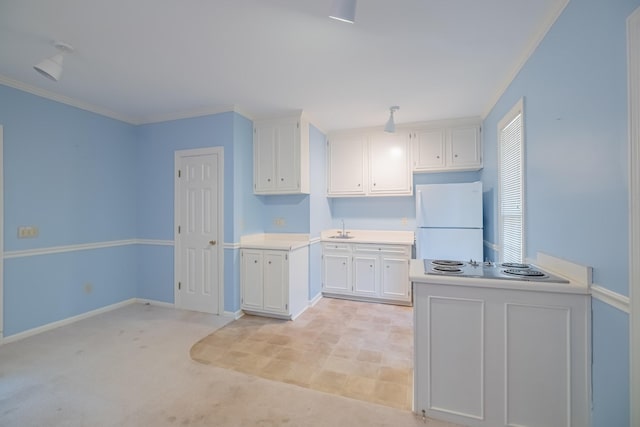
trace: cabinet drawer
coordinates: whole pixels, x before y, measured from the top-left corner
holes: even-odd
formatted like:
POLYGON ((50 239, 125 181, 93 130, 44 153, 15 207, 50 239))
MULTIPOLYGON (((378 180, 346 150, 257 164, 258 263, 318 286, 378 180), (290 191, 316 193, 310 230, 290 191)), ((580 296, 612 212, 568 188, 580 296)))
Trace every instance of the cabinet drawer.
POLYGON ((347 243, 323 243, 323 251, 338 252, 343 253, 352 251, 351 250, 351 245, 347 243))
POLYGON ((394 245, 380 245, 362 244, 360 245, 356 244, 354 248, 354 253, 371 254, 379 254, 392 255, 405 257, 410 257, 410 247, 406 246, 394 245))

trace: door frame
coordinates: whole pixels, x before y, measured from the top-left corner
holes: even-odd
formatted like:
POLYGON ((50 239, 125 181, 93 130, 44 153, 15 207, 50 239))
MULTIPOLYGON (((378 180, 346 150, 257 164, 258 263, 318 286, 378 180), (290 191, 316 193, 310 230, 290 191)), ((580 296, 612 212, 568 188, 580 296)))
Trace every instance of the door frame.
POLYGON ((3 282, 4 273, 3 269, 4 265, 4 242, 3 238, 4 226, 4 215, 3 217, 4 209, 4 187, 3 178, 4 174, 3 169, 4 158, 3 139, 3 127, 0 123, 0 346, 3 342, 4 337, 3 318, 4 320, 3 303, 4 305, 3 297, 4 293, 3 282))
POLYGON ((640 425, 640 266, 636 262, 640 257, 640 113, 640 6, 627 18, 628 88, 629 170, 629 232, 630 236, 629 253, 630 337, 629 355, 630 365, 630 419, 631 425, 640 425))
POLYGON ((219 160, 217 177, 218 193, 220 196, 218 207, 218 232, 220 243, 218 253, 218 317, 224 314, 224 246, 222 243, 224 240, 224 147, 209 147, 205 148, 182 150, 176 150, 174 154, 174 304, 176 308, 182 308, 178 306, 179 297, 178 284, 181 270, 180 257, 180 238, 178 230, 180 215, 180 184, 178 174, 181 161, 184 157, 189 157, 205 155, 217 155, 219 160))

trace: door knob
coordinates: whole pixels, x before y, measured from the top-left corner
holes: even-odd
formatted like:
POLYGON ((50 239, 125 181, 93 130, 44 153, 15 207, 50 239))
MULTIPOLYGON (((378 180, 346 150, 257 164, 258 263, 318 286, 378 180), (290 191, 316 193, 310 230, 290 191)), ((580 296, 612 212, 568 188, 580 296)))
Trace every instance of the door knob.
POLYGON ((216 240, 213 240, 209 241, 209 243, 211 246, 216 245, 217 241, 216 243, 216 240))

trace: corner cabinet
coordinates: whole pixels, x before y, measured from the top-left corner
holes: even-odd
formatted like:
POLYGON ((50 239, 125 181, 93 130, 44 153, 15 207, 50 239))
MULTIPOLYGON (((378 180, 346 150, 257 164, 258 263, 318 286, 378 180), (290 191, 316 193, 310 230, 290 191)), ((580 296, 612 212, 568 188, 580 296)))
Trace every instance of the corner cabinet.
POLYGON ((473 171, 482 169, 482 153, 479 123, 470 123, 445 126, 431 125, 416 128, 410 132, 413 149, 413 172, 423 172, 473 171))
POLYGON ((329 197, 380 196, 409 196, 413 194, 413 183, 410 162, 410 141, 408 132, 386 133, 380 130, 336 132, 330 135, 328 141, 328 172, 327 193, 329 197))
POLYGON ((264 249, 241 249, 241 307, 243 311, 254 314, 287 319, 293 319, 306 309, 308 302, 308 246, 293 251, 264 249))
POLYGON ((411 285, 409 279, 409 264, 411 253, 411 245, 343 243, 325 243, 323 244, 322 265, 322 289, 323 295, 359 300, 387 302, 408 305, 412 304, 411 285))
POLYGON ((310 190, 309 181, 309 124, 303 115, 282 118, 256 121, 254 125, 253 149, 254 159, 254 194, 265 195, 288 194, 308 194, 310 190))

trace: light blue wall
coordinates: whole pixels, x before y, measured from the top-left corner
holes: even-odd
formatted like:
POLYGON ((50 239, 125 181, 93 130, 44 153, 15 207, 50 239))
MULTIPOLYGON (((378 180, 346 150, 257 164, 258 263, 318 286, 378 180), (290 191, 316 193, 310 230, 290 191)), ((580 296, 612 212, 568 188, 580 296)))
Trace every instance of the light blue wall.
MULTIPOLYGON (((137 129, 137 153, 140 179, 138 188, 139 204, 137 220, 139 238, 145 239, 172 240, 174 236, 174 171, 175 151, 209 147, 224 147, 224 242, 233 243, 240 234, 242 226, 250 230, 259 230, 256 215, 243 216, 240 212, 236 215, 236 208, 250 210, 255 209, 254 195, 245 193, 251 177, 249 166, 251 162, 252 127, 251 122, 235 113, 231 112, 208 116, 144 125, 137 129)), ((174 288, 173 253, 150 244, 139 247, 139 297, 169 302, 173 302, 174 288)), ((235 311, 239 309, 239 285, 236 250, 225 249, 225 275, 224 279, 225 311, 235 311)))
MULTIPOLYGON (((534 258, 539 251, 594 267, 594 283, 628 296, 628 218, 626 18, 640 4, 639 0, 572 0, 568 6, 485 120, 483 136, 485 169, 482 174, 485 192, 485 239, 496 243, 497 123, 520 98, 524 96, 525 130, 526 255, 534 258)), ((593 302, 593 330, 594 426, 628 425, 629 421, 628 356, 628 316, 602 303, 593 302)))
MULTIPOLYGON (((4 251, 36 249, 49 247, 132 239, 136 237, 136 189, 135 128, 130 125, 0 85, 0 119, 4 132, 4 251), (39 237, 30 239, 17 239, 17 227, 27 225, 39 227, 39 237)), ((61 320, 134 297, 136 292, 135 246, 119 246, 110 248, 4 259, 4 335, 8 336, 49 323, 61 320)))

